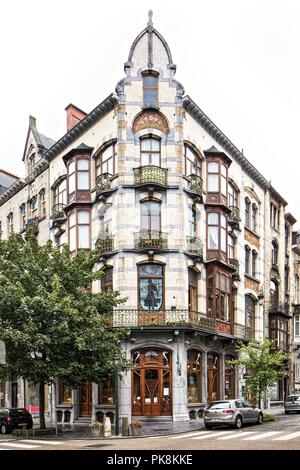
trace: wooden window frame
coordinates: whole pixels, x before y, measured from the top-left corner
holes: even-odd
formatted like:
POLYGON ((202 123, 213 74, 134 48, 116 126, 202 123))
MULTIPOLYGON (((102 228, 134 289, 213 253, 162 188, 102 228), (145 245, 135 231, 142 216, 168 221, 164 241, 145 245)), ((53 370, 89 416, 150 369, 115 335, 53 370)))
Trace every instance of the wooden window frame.
POLYGON ((140 165, 141 167, 146 166, 156 166, 161 167, 161 138, 157 136, 150 134, 151 135, 142 136, 140 139, 140 165), (142 142, 147 141, 145 140, 150 140, 150 141, 154 140, 158 142, 159 144, 159 149, 158 151, 154 150, 142 150, 142 142), (150 155, 150 162, 146 165, 142 165, 142 163, 143 157, 142 159, 143 154, 147 154, 150 155), (159 157, 159 165, 156 165, 152 164, 152 156, 154 155, 158 155, 159 157))
MULTIPOLYGON (((70 159, 67 163, 67 191, 68 197, 67 195, 68 204, 71 203, 70 199, 73 194, 77 195, 78 194, 88 194, 87 200, 90 198, 91 184, 91 164, 90 157, 86 155, 78 155, 70 159), (78 189, 78 185, 79 173, 88 173, 88 189, 78 189), (89 166, 87 170, 78 170, 78 162, 82 160, 86 160, 89 166), (75 173, 75 186, 74 191, 70 192, 70 183, 69 185, 70 177, 75 173), (70 166, 73 162, 75 163, 74 172, 70 173, 69 170, 70 166)), ((86 200, 83 202, 87 202, 86 200)))
POLYGON ((101 148, 100 152, 97 156, 95 161, 96 167, 96 177, 101 175, 104 174, 108 174, 112 176, 115 176, 116 172, 116 165, 117 149, 116 151, 117 142, 115 141, 107 144, 102 148, 101 148), (108 172, 103 170, 103 165, 105 164, 108 166, 107 162, 112 159, 113 165, 113 172, 111 173, 108 172), (112 148, 112 156, 110 157, 103 163, 103 153, 110 148, 111 146, 112 148))
POLYGON ((252 256, 251 267, 252 277, 258 277, 256 276, 257 272, 257 264, 258 254, 256 250, 252 250, 252 256))
POLYGON ((230 207, 234 207, 238 208, 239 206, 238 192, 235 186, 234 185, 231 181, 228 181, 228 186, 227 184, 228 192, 228 206, 230 207), (232 195, 230 191, 230 190, 232 190, 232 195))
POLYGON ((7 230, 8 236, 9 236, 14 233, 14 221, 13 212, 10 212, 7 217, 7 230))
POLYGON ((109 292, 113 291, 113 267, 111 266, 107 266, 104 270, 104 274, 101 279, 101 292, 109 292), (111 274, 111 280, 110 277, 109 275, 108 277, 108 273, 111 274))
POLYGON ((233 321, 232 300, 233 293, 232 292, 232 279, 230 275, 224 271, 220 270, 215 270, 207 273, 207 315, 223 322, 230 323, 230 325, 233 321), (228 309, 228 317, 227 319, 222 316, 221 306, 222 304, 221 298, 225 299, 228 309), (221 286, 221 276, 225 276, 226 291, 221 286))
POLYGON ((202 403, 202 352, 194 348, 187 350, 187 400, 188 404, 193 404, 202 403), (193 401, 189 399, 189 375, 193 375, 191 374, 195 374, 196 378, 196 385, 197 401, 193 401), (196 361, 193 361, 189 360, 189 354, 194 351, 197 355, 197 357, 196 361))
POLYGON ((220 355, 214 351, 208 351, 207 354, 207 400, 208 402, 218 400, 220 399, 220 355), (215 371, 216 383, 216 397, 211 399, 210 395, 210 391, 212 391, 212 387, 210 387, 211 373, 211 371, 215 371), (217 367, 215 368, 209 365, 208 358, 209 355, 213 355, 218 358, 217 359, 217 367))
POLYGON ((152 108, 157 109, 159 106, 159 73, 154 71, 144 71, 146 72, 142 72, 143 84, 143 107, 146 108, 152 108), (146 102, 145 93, 146 90, 156 90, 156 102, 146 102), (156 86, 149 86, 145 85, 145 79, 149 76, 154 77, 156 80, 156 86))
POLYGON ((294 317, 294 337, 300 337, 300 314, 295 314, 294 317), (297 335, 297 331, 298 329, 298 333, 297 335))
POLYGON ((20 207, 20 229, 22 230, 26 229, 27 218, 26 215, 26 204, 24 203, 22 203, 20 207))
POLYGON ((138 301, 138 309, 146 313, 147 312, 158 312, 165 309, 165 267, 162 263, 154 262, 148 262, 146 263, 141 263, 137 265, 137 279, 138 301), (162 300, 160 309, 156 310, 154 310, 144 309, 141 304, 140 289, 140 279, 151 279, 162 279, 162 300), (140 275, 140 268, 146 265, 157 265, 161 267, 162 269, 162 275, 160 276, 152 276, 140 275))
POLYGON ((185 175, 188 177, 192 175, 196 175, 200 177, 202 177, 202 160, 199 154, 192 146, 187 143, 184 143, 184 155, 185 175), (190 173, 187 171, 187 162, 190 162, 192 167, 193 167, 193 171, 194 172, 190 173), (188 150, 193 154, 194 160, 193 162, 187 155, 187 150, 188 150))
POLYGON ((253 338, 255 337, 255 331, 256 323, 255 319, 256 313, 256 303, 252 296, 248 294, 245 294, 245 326, 250 328, 250 337, 253 338), (251 310, 249 307, 250 304, 247 305, 246 299, 248 298, 251 299, 251 310), (249 319, 249 311, 250 313, 250 322, 248 321, 249 319))
POLYGON ((191 308, 191 304, 189 300, 188 310, 189 309, 191 311, 198 311, 198 273, 190 267, 188 269, 188 297, 190 301, 190 291, 192 290, 194 291, 196 307, 195 309, 191 308), (195 283, 192 282, 191 279, 190 273, 194 273, 192 274, 195 275, 195 283))
POLYGON ((245 274, 250 275, 251 275, 251 250, 249 246, 245 246, 245 274))
POLYGON ((224 363, 225 361, 224 367, 225 371, 224 372, 224 399, 234 399, 236 396, 236 367, 233 365, 228 364, 227 361, 233 360, 237 358, 234 355, 230 354, 226 354, 224 357, 224 363), (226 383, 227 379, 229 382, 233 382, 233 396, 227 396, 226 393, 226 383))
POLYGON ((38 213, 39 211, 39 217, 45 217, 47 213, 46 208, 46 190, 44 187, 39 193, 39 208, 38 213))
POLYGON ((219 195, 219 203, 223 204, 226 206, 228 205, 227 200, 228 202, 228 167, 222 159, 212 158, 207 160, 207 191, 208 195, 219 195), (210 175, 218 175, 218 191, 211 191, 209 187, 210 175), (211 171, 209 166, 213 163, 218 165, 218 171, 211 171), (222 180, 225 180, 225 184, 226 188, 225 195, 222 191, 222 180), (225 170, 225 177, 222 172, 222 168, 226 169, 225 170))
POLYGON ((79 207, 81 208, 76 208, 71 211, 68 215, 68 242, 70 249, 71 249, 70 244, 70 232, 71 228, 75 227, 76 243, 75 249, 71 250, 71 251, 72 253, 76 253, 80 250, 85 251, 90 251, 91 249, 91 209, 88 207, 79 207), (89 248, 79 248, 79 231, 78 229, 80 225, 89 227, 89 248), (89 215, 89 222, 86 224, 78 223, 78 213, 81 212, 87 212, 89 215), (70 218, 72 214, 75 214, 75 224, 70 227, 70 218))
POLYGON ((63 404, 72 405, 72 390, 70 390, 67 392, 65 392, 65 388, 66 386, 65 381, 63 378, 59 378, 58 381, 58 400, 59 404, 63 404), (64 400, 65 396, 66 393, 70 394, 70 398, 68 400, 64 400))
POLYGON ((231 234, 233 233, 228 233, 227 236, 228 246, 227 250, 228 258, 231 259, 235 259, 236 245, 236 238, 231 234), (229 240, 232 240, 232 246, 229 242, 229 240), (232 254, 232 256, 230 255, 232 254), (232 250, 232 253, 231 252, 232 250))
POLYGON ((228 251, 228 218, 227 214, 220 209, 209 208, 207 212, 206 234, 207 244, 207 258, 210 259, 216 257, 227 263, 228 251), (216 249, 209 248, 209 227, 218 227, 218 248, 216 249), (213 224, 209 223, 209 214, 218 214, 218 224, 213 224), (222 248, 222 244, 221 241, 222 239, 221 234, 223 229, 225 232, 225 252, 222 248), (225 216, 225 228, 221 224, 221 216, 225 216))
POLYGON ((53 192, 53 205, 56 205, 61 204, 66 207, 68 199, 67 181, 67 177, 65 177, 55 184, 55 185, 52 190, 53 192), (65 184, 65 189, 61 190, 61 187, 64 182, 65 184))
POLYGON ((142 233, 143 232, 157 232, 155 231, 161 232, 161 225, 162 227, 161 220, 161 201, 153 200, 148 199, 150 200, 147 200, 141 201, 141 210, 140 215, 141 219, 140 224, 142 233), (148 203, 157 205, 158 208, 159 206, 159 229, 152 229, 152 215, 150 210, 147 215, 147 228, 143 228, 143 207, 147 207, 146 206, 148 203))
POLYGON ((34 219, 38 217, 38 200, 37 196, 35 196, 31 198, 29 202, 30 208, 30 219, 34 219), (33 205, 34 203, 34 207, 33 205))

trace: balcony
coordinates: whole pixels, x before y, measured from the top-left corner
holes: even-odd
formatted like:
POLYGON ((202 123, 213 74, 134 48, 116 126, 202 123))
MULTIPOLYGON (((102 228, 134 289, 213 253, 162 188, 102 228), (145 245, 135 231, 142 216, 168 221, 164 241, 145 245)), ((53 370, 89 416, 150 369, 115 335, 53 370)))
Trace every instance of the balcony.
POLYGON ((60 224, 58 223, 63 223, 66 219, 65 210, 64 212, 65 206, 65 205, 61 203, 57 203, 59 204, 55 204, 52 208, 52 215, 53 225, 60 224))
POLYGON ((269 310, 269 314, 273 315, 277 315, 290 316, 290 311, 289 304, 287 303, 271 302, 270 305, 269 310))
POLYGON ((203 244, 200 238, 188 236, 186 236, 186 251, 187 251, 197 256, 201 257, 202 260, 203 258, 203 244))
POLYGON ((112 252, 114 248, 114 241, 113 236, 105 233, 100 235, 99 236, 96 242, 96 250, 97 248, 100 252, 100 254, 112 252))
POLYGON ((101 193, 101 192, 106 191, 111 189, 111 181, 112 175, 108 173, 104 173, 99 175, 96 177, 96 196, 101 193))
POLYGON ((229 265, 236 270, 234 271, 232 278, 236 280, 240 280, 239 264, 239 260, 238 260, 234 258, 229 258, 228 261, 229 265))
POLYGON ((168 248, 167 234, 159 231, 150 231, 145 230, 138 232, 134 232, 134 247, 137 249, 155 249, 164 250, 168 248))
POLYGON ((26 231, 29 231, 31 228, 35 236, 39 231, 38 223, 39 221, 39 217, 33 217, 35 218, 28 219, 26 225, 26 231))
POLYGON ((193 174, 188 176, 189 186, 189 191, 190 191, 201 197, 202 200, 203 192, 203 178, 197 175, 193 174))
POLYGON ((240 215, 240 211, 238 207, 233 206, 229 206, 229 210, 231 211, 228 217, 228 224, 236 228, 239 228, 239 224, 241 220, 240 215))
POLYGON ((136 185, 152 184, 162 186, 167 186, 168 183, 167 178, 167 169, 156 166, 152 166, 142 166, 134 169, 134 180, 136 185))
POLYGON ((223 323, 214 318, 195 311, 183 310, 170 310, 148 311, 133 309, 121 309, 113 311, 113 315, 106 316, 106 321, 109 326, 124 328, 131 328, 150 327, 160 328, 164 327, 169 328, 175 327, 192 328, 196 328, 204 332, 212 334, 217 333, 228 336, 235 337, 242 340, 251 340, 250 328, 239 324, 226 324, 226 328, 221 328, 219 323, 223 323))

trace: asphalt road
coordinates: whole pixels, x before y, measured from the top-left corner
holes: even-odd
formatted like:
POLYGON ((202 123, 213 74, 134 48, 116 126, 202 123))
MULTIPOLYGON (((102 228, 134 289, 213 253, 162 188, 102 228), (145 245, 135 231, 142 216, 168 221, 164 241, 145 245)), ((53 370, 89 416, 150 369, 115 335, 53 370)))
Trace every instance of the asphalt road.
POLYGON ((208 431, 202 429, 198 431, 166 436, 132 438, 92 439, 52 438, 44 439, 6 439, 3 435, 0 440, 0 451, 9 450, 98 450, 113 451, 122 450, 132 451, 143 450, 214 450, 300 450, 300 413, 299 415, 279 416, 275 422, 268 422, 261 425, 251 425, 245 426, 240 430, 221 428, 208 431))

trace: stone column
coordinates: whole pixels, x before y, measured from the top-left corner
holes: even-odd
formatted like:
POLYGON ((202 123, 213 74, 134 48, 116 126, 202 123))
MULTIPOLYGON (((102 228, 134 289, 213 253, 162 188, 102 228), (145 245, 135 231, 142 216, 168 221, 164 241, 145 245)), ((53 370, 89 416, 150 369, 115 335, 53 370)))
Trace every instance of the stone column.
POLYGON ((207 403, 207 352, 202 352, 202 401, 203 403, 207 403))
MULTIPOLYGON (((126 370, 128 371, 123 372, 119 381, 119 419, 121 423, 123 417, 127 417, 129 422, 131 422, 131 373, 132 375, 131 369, 126 370)), ((123 349, 127 359, 130 360, 131 353, 128 349, 128 345, 123 343, 123 349)))
POLYGON ((182 334, 177 340, 173 352, 172 366, 173 372, 173 388, 172 392, 173 408, 173 421, 185 421, 189 420, 189 417, 187 405, 187 389, 186 374, 187 366, 186 353, 186 349, 184 341, 184 337, 182 334))
POLYGON ((219 386, 220 394, 220 398, 221 400, 224 399, 225 393, 224 379, 225 377, 225 367, 224 354, 222 353, 219 354, 220 360, 220 365, 219 378, 220 382, 219 386))

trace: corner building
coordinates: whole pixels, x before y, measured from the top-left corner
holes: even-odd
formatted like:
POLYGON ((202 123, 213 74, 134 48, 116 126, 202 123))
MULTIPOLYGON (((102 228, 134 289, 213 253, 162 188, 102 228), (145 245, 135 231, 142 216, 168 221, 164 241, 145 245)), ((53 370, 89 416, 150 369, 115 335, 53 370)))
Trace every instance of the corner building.
MULTIPOLYGON (((31 117, 24 154, 27 176, 25 180, 19 180, 0 197, 0 213, 3 237, 15 230, 23 230, 33 225, 42 244, 50 237, 59 246, 68 243, 72 252, 100 247, 101 256, 95 269, 104 269, 104 277, 93 286, 93 291, 116 289, 127 301, 114 311, 113 325, 130 328, 130 334, 121 347, 132 364, 132 369, 122 374, 119 392, 120 417, 181 421, 196 417, 207 401, 239 396, 243 393, 244 377, 225 361, 234 357, 236 342, 264 338, 268 329, 264 302, 265 254, 272 247, 265 238, 266 204, 270 184, 185 92, 183 87, 175 78, 176 70, 168 44, 154 28, 150 17, 147 27, 133 41, 125 67, 125 77, 116 85, 116 90, 88 114, 71 104, 67 108, 67 133, 56 143, 37 132, 35 119, 31 117)), ((87 421, 107 415, 115 419, 114 384, 110 379, 100 384, 86 384, 81 390, 67 391, 60 377, 55 388, 49 390, 49 420, 56 414, 60 422, 87 421)), ((5 384, 6 403, 12 403, 12 384, 5 384)), ((25 404, 20 381, 14 386, 19 388, 19 405, 25 404)))

